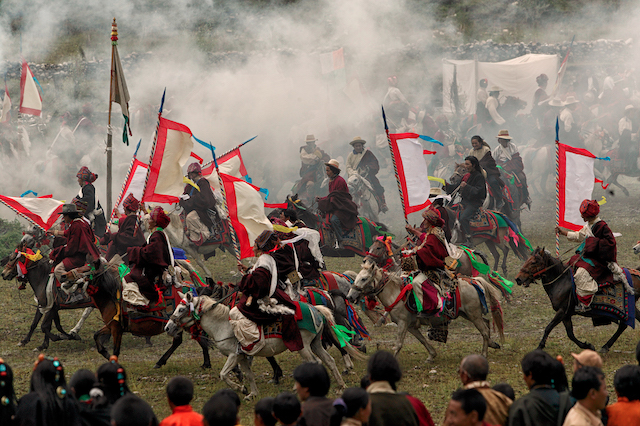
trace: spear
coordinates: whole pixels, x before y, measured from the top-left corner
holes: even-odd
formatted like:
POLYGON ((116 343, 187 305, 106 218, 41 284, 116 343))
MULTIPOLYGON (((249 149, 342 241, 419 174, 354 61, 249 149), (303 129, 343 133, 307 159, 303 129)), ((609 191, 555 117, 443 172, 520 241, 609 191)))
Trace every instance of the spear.
MULTIPOLYGON (((227 155, 236 150, 237 150, 248 143, 257 138, 257 135, 256 135, 233 148, 227 151, 217 158, 223 158, 227 155)), ((206 164, 202 166, 203 169, 211 165, 215 160, 206 164)), ((213 148, 211 144, 207 144, 205 145, 212 149, 212 154, 213 152, 213 148)), ((215 153, 214 155, 214 159, 216 158, 215 153)), ((216 165, 216 169, 217 171, 217 167, 216 165)))

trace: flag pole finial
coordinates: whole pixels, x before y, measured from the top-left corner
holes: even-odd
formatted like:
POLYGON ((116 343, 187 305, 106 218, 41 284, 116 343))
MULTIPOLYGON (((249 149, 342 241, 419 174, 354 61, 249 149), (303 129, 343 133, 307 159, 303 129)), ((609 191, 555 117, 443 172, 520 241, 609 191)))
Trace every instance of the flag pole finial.
POLYGON ((114 17, 113 19, 111 31, 111 37, 112 45, 117 45, 118 37, 118 31, 117 27, 116 18, 114 17))

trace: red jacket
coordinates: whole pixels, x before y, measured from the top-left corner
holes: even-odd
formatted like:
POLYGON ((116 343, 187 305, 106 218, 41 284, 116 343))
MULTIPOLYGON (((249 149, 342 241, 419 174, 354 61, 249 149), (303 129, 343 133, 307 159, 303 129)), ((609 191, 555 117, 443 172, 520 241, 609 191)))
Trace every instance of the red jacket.
POLYGON ((173 410, 173 414, 167 417, 160 422, 160 426, 201 426, 203 417, 202 415, 194 411, 190 405, 185 405, 181 406, 176 406, 173 410))

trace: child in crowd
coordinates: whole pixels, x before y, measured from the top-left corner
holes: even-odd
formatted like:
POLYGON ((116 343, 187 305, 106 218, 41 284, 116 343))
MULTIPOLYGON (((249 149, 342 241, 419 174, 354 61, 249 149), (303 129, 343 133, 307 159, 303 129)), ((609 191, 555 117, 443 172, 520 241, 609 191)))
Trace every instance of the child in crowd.
MULTIPOLYGON (((282 426, 294 426, 298 424, 298 419, 300 418, 301 410, 301 406, 296 396, 289 392, 281 392, 275 399, 273 405, 273 415, 282 426)), ((302 421, 301 424, 305 424, 302 421)))
POLYGON ((159 426, 201 426, 203 417, 201 414, 194 412, 190 404, 194 394, 194 387, 192 382, 188 378, 181 376, 176 376, 171 379, 168 384, 166 390, 168 403, 173 413, 164 419, 159 426))

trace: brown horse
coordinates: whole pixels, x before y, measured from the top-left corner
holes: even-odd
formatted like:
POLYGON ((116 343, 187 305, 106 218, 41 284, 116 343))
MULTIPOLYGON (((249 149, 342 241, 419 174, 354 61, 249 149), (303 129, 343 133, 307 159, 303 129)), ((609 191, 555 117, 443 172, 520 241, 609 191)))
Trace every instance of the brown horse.
MULTIPOLYGON (((618 329, 599 351, 606 354, 628 325, 624 320, 612 318, 595 309, 582 313, 575 313, 576 299, 574 293, 573 274, 570 266, 566 266, 561 260, 552 256, 550 252, 542 248, 538 247, 521 268, 516 277, 517 284, 527 287, 535 281, 540 280, 551 302, 556 315, 546 327, 542 338, 537 349, 543 349, 550 333, 560 322, 564 324, 568 338, 583 349, 596 350, 592 344, 578 340, 574 335, 572 318, 575 314, 594 318, 594 322, 606 321, 606 323, 614 322, 618 323, 618 329)), ((640 278, 632 274, 634 292, 636 296, 640 295, 640 278)), ((640 319, 640 312, 635 306, 635 319, 640 319)))

